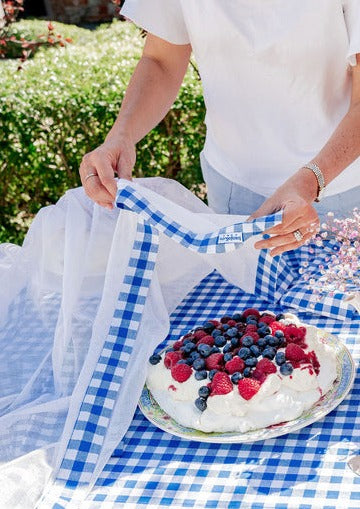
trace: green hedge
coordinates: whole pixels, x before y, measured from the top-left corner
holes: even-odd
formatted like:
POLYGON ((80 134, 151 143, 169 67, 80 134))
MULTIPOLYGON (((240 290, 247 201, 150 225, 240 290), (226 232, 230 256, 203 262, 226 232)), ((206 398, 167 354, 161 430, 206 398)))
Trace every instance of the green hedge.
MULTIPOLYGON (((142 49, 143 41, 137 28, 128 23, 116 22, 108 26, 102 26, 93 31, 55 23, 56 30, 64 36, 73 38, 74 42, 65 48, 51 48, 39 50, 32 60, 26 62, 22 71, 16 71, 18 64, 14 59, 0 62, 0 198, 0 241, 21 242, 34 214, 43 206, 55 202, 69 188, 80 185, 78 168, 83 155, 101 143, 117 115, 126 86, 142 49)), ((138 146, 135 176, 164 176, 176 179, 200 195, 202 179, 198 157, 204 141, 204 107, 200 83, 195 68, 191 65, 172 110, 165 118, 138 146)), ((14 30, 20 33, 37 34, 45 31, 46 25, 38 20, 16 23, 14 30)))

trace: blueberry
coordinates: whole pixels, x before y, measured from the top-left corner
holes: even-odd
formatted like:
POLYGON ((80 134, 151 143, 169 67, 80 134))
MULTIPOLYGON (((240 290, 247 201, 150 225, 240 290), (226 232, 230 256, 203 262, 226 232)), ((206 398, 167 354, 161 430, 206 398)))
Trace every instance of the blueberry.
POLYGON ((183 340, 183 346, 184 346, 191 343, 192 344, 193 344, 192 340, 189 338, 187 338, 183 340))
POLYGON ((150 364, 154 365, 158 364, 161 360, 161 356, 158 354, 154 354, 150 356, 149 360, 150 364))
POLYGON ((222 334, 221 330, 217 329, 214 329, 211 334, 214 338, 215 338, 222 335, 222 334))
POLYGON ((230 361, 233 357, 231 353, 229 352, 225 354, 224 357, 224 362, 226 362, 230 361))
POLYGON ((203 380, 207 378, 207 372, 206 370, 202 370, 200 371, 196 371, 195 374, 195 379, 198 380, 203 380))
POLYGON ((238 384, 239 380, 243 378, 243 376, 240 372, 236 372, 232 374, 231 379, 232 383, 237 384, 238 384))
POLYGON ((274 335, 275 337, 279 338, 283 338, 284 336, 284 332, 280 330, 277 330, 274 335))
POLYGON ((276 354, 276 350, 272 347, 268 346, 270 347, 265 348, 262 353, 262 356, 269 359, 273 359, 274 358, 276 354))
POLYGON ((274 346, 274 347, 278 346, 280 341, 279 342, 279 338, 273 336, 272 335, 270 339, 269 337, 268 343, 270 346, 274 346))
POLYGON ((189 356, 190 359, 194 360, 201 357, 200 353, 199 352, 194 350, 194 351, 191 352, 189 356))
POLYGON ((181 359, 175 364, 188 364, 189 359, 181 359))
POLYGON ((203 370, 205 367, 205 361, 202 357, 195 359, 193 362, 193 368, 198 371, 199 370, 203 370))
POLYGON ((281 313, 277 315, 276 316, 276 321, 279 321, 285 319, 285 315, 281 313))
POLYGON ((250 377, 252 372, 252 369, 250 367, 246 367, 243 372, 243 376, 246 377, 250 377))
POLYGON ((271 332, 270 326, 269 328, 268 325, 264 324, 266 325, 260 327, 257 331, 259 335, 259 336, 263 337, 269 334, 271 334, 272 330, 271 332))
POLYGON ((257 325, 258 322, 257 321, 255 317, 251 317, 253 316, 251 315, 247 317, 246 322, 249 326, 250 324, 253 325, 257 325))
POLYGON ((225 324, 223 324, 222 329, 223 327, 223 331, 227 331, 230 327, 229 325, 225 324))
POLYGON ((227 342, 226 338, 222 335, 218 335, 215 339, 214 341, 215 345, 219 347, 223 347, 226 343, 227 342))
POLYGON ((250 357, 251 353, 250 349, 246 347, 241 347, 238 353, 238 356, 242 359, 248 359, 246 358, 250 357))
POLYGON ((266 347, 267 343, 266 339, 264 338, 266 337, 260 337, 257 342, 257 346, 260 348, 262 348, 266 347))
POLYGON ((198 345, 197 349, 200 354, 204 357, 208 357, 209 356, 211 351, 211 347, 209 345, 202 343, 198 345))
POLYGON ((206 322, 205 324, 204 322, 203 329, 206 333, 210 334, 215 328, 214 324, 210 322, 206 322))
POLYGON ((240 322, 241 320, 241 314, 237 313, 236 313, 232 316, 232 320, 237 321, 235 322, 240 322))
POLYGON ((232 350, 232 346, 230 342, 228 343, 224 346, 223 351, 224 354, 230 352, 232 350))
POLYGON ((207 408, 207 404, 205 399, 200 397, 196 399, 195 402, 196 407, 202 412, 207 408))
POLYGON ((286 359, 285 354, 284 352, 277 352, 275 358, 276 362, 279 366, 285 363, 286 359))
POLYGON ((266 340, 266 344, 269 344, 269 341, 274 337, 270 334, 267 335, 263 338, 266 340))
POLYGON ((181 347, 185 353, 190 354, 196 347, 196 345, 194 343, 190 342, 183 347, 181 347))
POLYGON ((256 357, 258 357, 259 356, 261 352, 260 348, 256 345, 252 345, 251 347, 250 345, 250 350, 252 354, 256 357))
POLYGON ((189 365, 190 366, 192 366, 193 362, 193 359, 189 358, 188 357, 185 361, 185 363, 189 365))
POLYGON ((249 347, 253 345, 254 343, 254 339, 250 336, 246 336, 242 338, 242 345, 245 347, 249 347))
POLYGON ((244 360, 245 364, 245 365, 249 367, 255 367, 258 361, 256 357, 250 357, 244 360))
POLYGON ((220 350, 217 346, 213 346, 211 349, 211 354, 215 353, 219 353, 220 351, 220 350))
POLYGON ((232 337, 231 340, 231 344, 234 348, 238 346, 239 346, 239 339, 236 337, 232 337))
POLYGON ((238 332, 237 328, 236 327, 232 327, 227 330, 227 333, 230 338, 231 336, 231 338, 236 336, 238 332))
POLYGON ((209 371, 209 375, 208 375, 210 380, 212 380, 214 376, 218 371, 217 369, 213 369, 209 371))
POLYGON ((285 363, 280 366, 280 373, 285 376, 286 376, 290 375, 293 371, 293 368, 291 364, 289 363, 285 363))
POLYGON ((175 351, 174 348, 170 347, 166 349, 166 353, 175 351))
POLYGON ((203 386, 199 388, 198 392, 199 396, 203 398, 207 398, 211 392, 209 387, 205 386, 203 386))

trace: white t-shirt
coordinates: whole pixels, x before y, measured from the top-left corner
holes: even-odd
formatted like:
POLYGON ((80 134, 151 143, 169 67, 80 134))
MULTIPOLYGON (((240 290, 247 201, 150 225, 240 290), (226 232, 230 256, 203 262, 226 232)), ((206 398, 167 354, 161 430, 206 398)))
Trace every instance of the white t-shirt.
MULTIPOLYGON (((202 80, 205 100, 207 133, 203 156, 223 176, 260 194, 268 196, 283 182, 317 154, 332 134, 349 107, 351 88, 351 77, 348 67, 356 64, 355 54, 360 52, 360 0, 126 0, 121 13, 150 32, 174 44, 191 44, 202 80)), ((360 157, 328 186, 327 195, 338 193, 360 185, 360 157)))

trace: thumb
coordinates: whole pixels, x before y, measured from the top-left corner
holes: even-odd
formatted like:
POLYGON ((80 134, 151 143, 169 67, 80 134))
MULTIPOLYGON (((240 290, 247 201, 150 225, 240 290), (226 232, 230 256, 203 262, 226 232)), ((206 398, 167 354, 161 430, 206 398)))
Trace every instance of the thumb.
POLYGON ((135 156, 134 159, 129 156, 122 153, 119 158, 117 164, 117 169, 118 177, 124 179, 131 181, 132 179, 132 172, 135 162, 135 156))

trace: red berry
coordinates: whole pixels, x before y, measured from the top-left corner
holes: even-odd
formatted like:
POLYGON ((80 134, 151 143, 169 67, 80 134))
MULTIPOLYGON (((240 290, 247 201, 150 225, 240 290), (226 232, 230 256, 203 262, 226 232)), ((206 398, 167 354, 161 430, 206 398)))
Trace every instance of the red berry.
POLYGON ((319 362, 316 354, 315 351, 310 351, 307 356, 308 360, 310 361, 314 368, 316 375, 318 375, 320 371, 320 364, 319 362))
POLYGON ((229 316, 223 316, 220 320, 221 323, 224 324, 228 323, 229 320, 231 320, 231 317, 229 316))
POLYGON ((221 353, 214 353, 207 357, 206 360, 206 369, 210 371, 210 370, 215 369, 222 369, 224 363, 223 358, 223 354, 221 353))
POLYGON ((261 373, 268 375, 266 374, 276 373, 277 369, 275 365, 270 359, 266 358, 262 358, 258 363, 255 369, 261 373))
POLYGON ((254 343, 258 343, 256 342, 258 341, 260 336, 259 335, 256 331, 251 331, 253 330, 248 331, 246 330, 243 337, 248 336, 252 337, 254 341, 254 343))
POLYGON ((273 336, 275 333, 275 332, 280 330, 280 331, 284 332, 286 327, 285 325, 280 322, 276 321, 272 321, 274 322, 271 322, 270 326, 273 336))
POLYGON ((285 358, 289 360, 298 362, 303 360, 307 360, 307 356, 303 349, 298 345, 294 343, 291 343, 286 347, 285 352, 285 358))
POLYGON ((214 340, 213 336, 209 335, 205 335, 200 339, 199 340, 197 344, 206 344, 210 346, 213 346, 214 344, 214 340))
POLYGON ((252 378, 244 378, 238 381, 238 389, 240 396, 246 400, 250 400, 259 390, 261 386, 260 382, 259 381, 252 378))
POLYGON ((197 340, 199 340, 204 337, 208 335, 207 334, 204 330, 199 330, 194 333, 194 338, 197 340))
POLYGON ((245 365, 242 359, 238 357, 235 357, 227 362, 226 361, 225 367, 226 371, 230 374, 232 374, 236 372, 242 372, 245 366, 245 365))
POLYGON ((175 352, 168 352, 165 354, 164 363, 166 368, 172 368, 182 357, 182 356, 181 352, 177 351, 173 351, 175 352))
POLYGON ((226 373, 222 372, 217 372, 214 376, 211 383, 211 396, 218 395, 223 395, 229 393, 233 390, 233 385, 229 377, 226 373))
POLYGON ((268 315, 264 315, 260 317, 259 322, 262 322, 267 324, 268 325, 275 321, 275 317, 268 315))
POLYGON ((172 346, 174 350, 178 351, 181 347, 183 345, 183 341, 181 340, 179 340, 175 342, 172 346))
POLYGON ((257 330, 257 326, 254 324, 248 324, 245 329, 245 333, 247 334, 249 332, 256 332, 257 330))
POLYGON ((234 320, 229 320, 227 323, 228 326, 229 324, 229 327, 233 327, 237 325, 235 324, 238 323, 234 320))
POLYGON ((190 377, 192 373, 192 369, 189 365, 185 364, 177 364, 171 368, 171 374, 174 379, 178 382, 182 383, 186 381, 190 377))
POLYGON ((257 309, 253 308, 247 308, 242 314, 245 318, 251 315, 256 316, 254 317, 258 318, 260 317, 260 313, 257 309))
POLYGON ((289 325, 285 327, 284 333, 286 340, 290 343, 297 343, 302 342, 305 337, 306 331, 307 330, 303 327, 299 327, 299 328, 294 325, 289 325))

